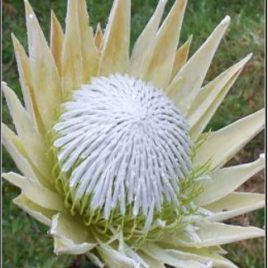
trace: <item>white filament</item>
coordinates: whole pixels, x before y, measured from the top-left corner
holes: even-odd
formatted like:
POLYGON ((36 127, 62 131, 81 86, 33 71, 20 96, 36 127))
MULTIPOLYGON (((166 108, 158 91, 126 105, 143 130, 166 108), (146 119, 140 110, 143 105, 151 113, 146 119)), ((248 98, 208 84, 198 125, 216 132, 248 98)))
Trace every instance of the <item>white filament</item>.
POLYGON ((54 127, 58 137, 53 145, 58 148, 58 158, 63 172, 69 172, 69 187, 74 190, 76 198, 80 200, 85 196, 91 196, 90 209, 103 209, 105 218, 108 218, 114 208, 119 207, 121 214, 125 214, 127 205, 131 203, 135 217, 141 211, 146 215, 152 216, 154 209, 160 210, 162 205, 165 200, 171 203, 178 204, 178 181, 187 176, 191 168, 191 143, 188 133, 188 125, 183 117, 171 101, 164 95, 162 91, 138 79, 123 75, 113 75, 109 77, 100 77, 93 79, 91 84, 81 86, 73 95, 73 99, 63 105, 64 111, 59 121, 54 127))

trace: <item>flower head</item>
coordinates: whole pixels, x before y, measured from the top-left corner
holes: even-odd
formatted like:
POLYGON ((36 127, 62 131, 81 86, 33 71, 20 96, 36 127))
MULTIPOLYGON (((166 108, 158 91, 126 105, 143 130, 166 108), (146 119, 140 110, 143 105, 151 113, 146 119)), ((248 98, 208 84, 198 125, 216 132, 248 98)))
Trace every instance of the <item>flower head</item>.
POLYGON ((135 43, 133 50, 129 54, 130 16, 130 0, 115 0, 104 34, 99 25, 94 35, 89 23, 85 0, 69 0, 64 34, 55 15, 51 17, 51 43, 49 47, 29 3, 25 0, 29 53, 29 57, 14 35, 13 40, 24 99, 24 107, 9 87, 3 83, 3 89, 17 132, 16 134, 3 124, 3 142, 23 175, 12 172, 3 174, 4 178, 22 189, 22 193, 13 201, 35 218, 50 227, 56 254, 86 254, 93 262, 101 267, 105 264, 110 267, 161 267, 165 264, 181 267, 236 267, 222 256, 221 244, 264 235, 263 230, 253 227, 232 226, 220 222, 240 214, 262 207, 264 203, 264 195, 234 192, 236 188, 264 167, 264 156, 251 163, 228 167, 223 167, 241 148, 264 127, 264 114, 263 109, 214 132, 202 132, 251 56, 249 55, 203 86, 204 79, 215 52, 230 22, 230 18, 226 16, 196 53, 188 60, 190 40, 177 49, 186 1, 177 0, 161 25, 160 24, 166 1, 160 0, 153 15, 135 43))
POLYGON ((187 123, 174 104, 158 89, 135 78, 119 75, 114 75, 107 77, 94 78, 90 85, 84 85, 73 94, 73 100, 64 104, 64 111, 54 129, 59 136, 53 144, 59 151, 57 155, 59 160, 62 172, 71 173, 66 183, 74 193, 75 201, 91 197, 91 201, 86 201, 89 209, 95 210, 103 208, 105 219, 109 219, 112 210, 119 206, 121 215, 125 214, 127 205, 133 205, 133 216, 137 216, 141 208, 145 216, 156 207, 159 211, 165 199, 176 205, 179 201, 177 196, 179 181, 187 176, 191 170, 191 142, 187 123))

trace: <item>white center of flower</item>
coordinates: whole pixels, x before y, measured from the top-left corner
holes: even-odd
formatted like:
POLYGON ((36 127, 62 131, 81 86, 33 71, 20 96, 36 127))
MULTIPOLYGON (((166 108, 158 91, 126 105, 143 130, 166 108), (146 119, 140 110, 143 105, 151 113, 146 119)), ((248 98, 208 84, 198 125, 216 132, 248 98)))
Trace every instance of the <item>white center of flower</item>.
POLYGON ((109 77, 100 77, 93 79, 92 84, 84 85, 74 92, 72 100, 63 105, 64 111, 54 129, 59 136, 54 143, 58 150, 58 158, 62 170, 68 174, 68 184, 75 194, 75 198, 79 200, 90 197, 88 206, 93 210, 103 209, 104 217, 108 218, 112 210, 118 207, 121 214, 125 214, 127 205, 133 206, 133 214, 137 215, 141 210, 145 215, 153 213, 154 209, 160 210, 164 200, 178 205, 179 180, 185 178, 191 170, 191 141, 188 134, 188 126, 184 118, 170 100, 164 95, 162 91, 143 81, 124 75, 113 75, 109 77))

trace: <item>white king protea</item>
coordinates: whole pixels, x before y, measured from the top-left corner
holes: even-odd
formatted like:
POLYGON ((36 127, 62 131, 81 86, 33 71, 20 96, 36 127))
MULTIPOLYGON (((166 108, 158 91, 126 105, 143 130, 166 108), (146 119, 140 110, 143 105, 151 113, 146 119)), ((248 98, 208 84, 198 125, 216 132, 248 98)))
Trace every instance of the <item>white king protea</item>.
POLYGON ((51 235, 54 239, 54 250, 56 254, 85 254, 99 267, 145 267, 160 268, 166 264, 181 268, 238 267, 223 256, 222 244, 265 235, 264 231, 254 227, 233 226, 221 222, 238 215, 263 207, 265 197, 261 194, 234 192, 238 187, 264 167, 264 155, 253 162, 235 166, 223 167, 244 145, 264 128, 264 110, 259 111, 214 132, 203 132, 206 126, 251 56, 249 55, 225 71, 209 83, 203 85, 204 79, 216 50, 230 22, 230 18, 226 16, 191 58, 187 59, 191 39, 177 49, 186 4, 186 0, 177 0, 162 23, 161 21, 166 1, 160 0, 154 13, 135 43, 130 54, 130 0, 115 0, 104 34, 99 26, 94 34, 89 24, 85 0, 68 0, 65 33, 52 12, 50 46, 46 41, 32 8, 25 2, 29 52, 28 56, 18 40, 12 35, 24 101, 24 107, 10 88, 3 82, 3 90, 17 133, 2 125, 4 145, 14 160, 22 175, 12 172, 3 174, 4 178, 21 189, 21 193, 13 202, 39 221, 49 226, 51 235))

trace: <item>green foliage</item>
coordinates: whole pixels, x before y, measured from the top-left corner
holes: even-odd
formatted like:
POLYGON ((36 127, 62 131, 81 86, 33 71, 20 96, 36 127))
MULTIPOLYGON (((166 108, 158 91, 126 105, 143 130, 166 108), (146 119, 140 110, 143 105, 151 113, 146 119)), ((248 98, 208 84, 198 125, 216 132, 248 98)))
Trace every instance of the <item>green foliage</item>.
MULTIPOLYGON (((207 81, 213 78, 226 68, 233 64, 250 52, 254 53, 253 58, 243 71, 240 78, 224 101, 208 128, 214 130, 228 124, 233 121, 262 107, 264 98, 264 4, 262 0, 249 1, 237 0, 233 1, 227 0, 189 0, 182 32, 181 44, 193 33, 193 40, 190 54, 193 54, 223 17, 228 13, 232 19, 232 24, 217 53, 207 77, 207 81)), ((3 267, 7 268, 16 267, 71 267, 72 257, 56 257, 53 253, 53 241, 46 233, 47 229, 16 207, 11 201, 19 192, 16 188, 4 182, 3 189, 3 267)), ((23 1, 11 0, 3 0, 3 49, 2 53, 3 59, 3 80, 7 82, 21 98, 21 94, 10 34, 13 31, 26 48, 26 34, 23 1)), ((229 256, 238 266, 245 268, 264 268, 262 240, 258 239, 250 242, 228 246, 229 256)), ((66 1, 52 0, 45 1, 31 0, 45 34, 49 41, 50 9, 53 8, 63 26, 66 9, 66 1)), ((132 45, 156 7, 156 0, 132 0, 132 31, 131 35, 132 45)), ((107 22, 107 17, 112 4, 112 0, 87 0, 88 6, 91 15, 90 19, 93 26, 100 20, 103 29, 107 22)), ((255 148, 263 148, 263 133, 247 146, 245 151, 240 156, 240 161, 249 161, 259 153, 255 148)), ((13 162, 4 149, 3 156, 3 171, 15 169, 13 162)), ((264 211, 260 210, 253 214, 253 223, 259 226, 264 226, 264 211)), ((11 127, 11 121, 4 101, 3 105, 3 120, 11 127)), ((170 0, 167 5, 167 11, 174 1, 170 0)), ((90 267, 88 263, 85 267, 90 267)))

